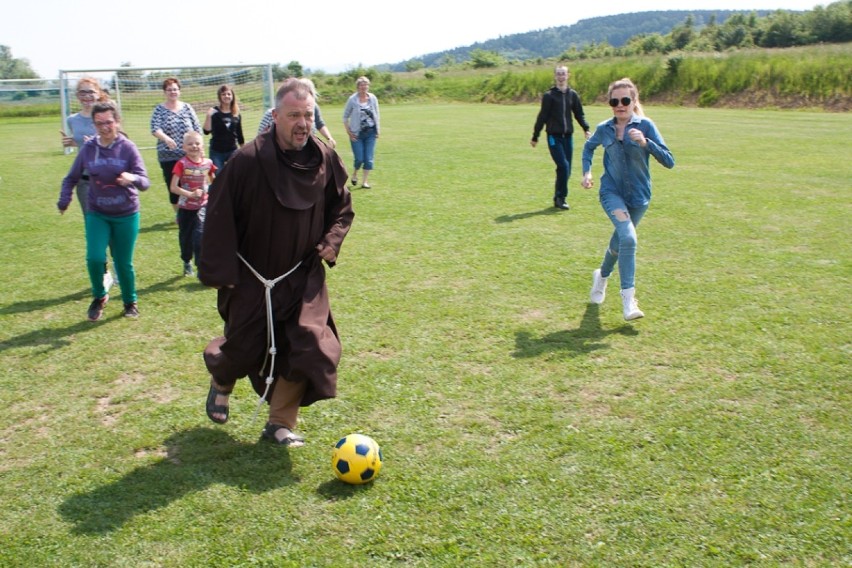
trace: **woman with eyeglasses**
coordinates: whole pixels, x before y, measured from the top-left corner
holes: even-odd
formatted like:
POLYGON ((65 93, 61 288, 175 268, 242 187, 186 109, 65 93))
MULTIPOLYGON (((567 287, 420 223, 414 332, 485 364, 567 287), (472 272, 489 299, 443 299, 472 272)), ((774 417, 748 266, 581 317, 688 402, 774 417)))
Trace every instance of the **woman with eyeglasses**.
POLYGON ((102 279, 107 247, 111 247, 115 270, 119 277, 125 317, 138 318, 137 297, 133 259, 135 246, 139 231, 139 192, 147 189, 150 183, 143 160, 136 146, 121 131, 120 115, 114 101, 96 103, 92 108, 93 121, 96 129, 96 136, 84 143, 63 182, 57 206, 60 214, 64 214, 70 204, 72 191, 84 172, 88 172, 90 183, 85 221, 86 235, 86 259, 93 297, 86 316, 89 321, 97 321, 102 318, 109 296, 102 279))
MULTIPOLYGON (((60 131, 63 145, 68 151, 74 148, 82 148, 84 143, 96 135, 96 131, 92 117, 92 107, 97 103, 108 99, 107 95, 101 88, 97 78, 87 76, 78 80, 76 94, 80 107, 79 111, 69 116, 66 120, 66 131, 60 131)), ((89 179, 88 172, 84 171, 78 181, 76 187, 77 198, 84 217, 88 209, 88 199, 89 179)), ((104 287, 109 290, 115 280, 105 263, 103 275, 104 287)))
MULTIPOLYGON (((62 138, 62 143, 65 148, 81 148, 87 140, 94 137, 96 133, 92 118, 92 108, 94 104, 104 99, 105 95, 101 89, 98 80, 92 77, 83 77, 78 81, 76 89, 76 96, 80 106, 80 110, 66 118, 66 131, 60 131, 62 138)), ((88 176, 83 175, 77 187, 77 195, 82 211, 86 213, 88 182, 88 176)))
POLYGON ((157 140, 157 154, 170 201, 176 215, 178 210, 178 195, 171 192, 171 181, 173 169, 177 163, 184 155, 182 147, 184 135, 191 130, 202 134, 202 129, 194 109, 191 105, 180 100, 181 90, 180 81, 174 77, 169 77, 163 81, 162 87, 165 97, 165 101, 157 105, 153 112, 150 124, 151 133, 157 140))
POLYGON ((597 125, 595 132, 585 143, 582 156, 583 174, 582 187, 589 189, 594 185, 591 170, 593 156, 597 146, 603 146, 603 173, 600 179, 599 200, 606 214, 615 227, 600 268, 594 271, 590 299, 591 303, 600 304, 604 301, 608 279, 617 263, 620 279, 624 320, 630 321, 645 316, 639 308, 635 293, 635 262, 637 242, 636 227, 647 210, 651 199, 650 156, 668 169, 674 168, 675 161, 656 126, 643 112, 637 87, 628 77, 611 83, 608 90, 609 104, 612 108, 613 117, 597 125))

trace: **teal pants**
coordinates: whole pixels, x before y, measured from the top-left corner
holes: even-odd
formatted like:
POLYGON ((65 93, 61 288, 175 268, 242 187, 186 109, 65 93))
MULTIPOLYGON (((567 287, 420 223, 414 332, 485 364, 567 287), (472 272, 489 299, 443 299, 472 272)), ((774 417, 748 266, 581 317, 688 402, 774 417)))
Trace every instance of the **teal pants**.
POLYGON ((124 303, 136 302, 137 298, 133 257, 139 231, 140 217, 138 212, 127 216, 119 217, 108 216, 94 211, 88 211, 85 218, 86 240, 86 262, 94 298, 103 298, 108 292, 103 286, 104 266, 107 259, 107 246, 111 248, 114 269, 120 283, 122 299, 124 303))

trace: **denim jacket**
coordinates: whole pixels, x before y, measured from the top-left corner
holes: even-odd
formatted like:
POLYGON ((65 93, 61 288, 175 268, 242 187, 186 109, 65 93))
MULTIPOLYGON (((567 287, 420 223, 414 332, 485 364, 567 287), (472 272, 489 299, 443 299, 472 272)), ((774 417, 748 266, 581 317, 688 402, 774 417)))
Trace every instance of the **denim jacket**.
POLYGON ((584 144, 582 156, 583 173, 590 171, 594 152, 599 145, 604 147, 603 165, 604 169, 600 182, 600 194, 611 192, 620 195, 628 207, 648 206, 651 198, 651 182, 649 166, 649 155, 653 156, 660 164, 669 169, 673 168, 675 163, 674 158, 654 123, 649 118, 633 115, 625 127, 623 142, 616 138, 615 118, 609 119, 597 125, 595 132, 584 144), (627 133, 632 128, 640 130, 647 140, 647 145, 644 149, 637 143, 630 139, 627 133))

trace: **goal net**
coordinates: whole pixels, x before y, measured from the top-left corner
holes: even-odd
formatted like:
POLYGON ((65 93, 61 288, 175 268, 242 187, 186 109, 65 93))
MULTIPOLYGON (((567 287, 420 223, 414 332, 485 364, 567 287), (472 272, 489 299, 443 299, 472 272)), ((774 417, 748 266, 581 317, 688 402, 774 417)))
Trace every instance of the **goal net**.
POLYGON ((76 84, 82 77, 92 77, 98 79, 101 86, 118 105, 122 118, 122 129, 140 149, 156 148, 156 140, 150 132, 150 121, 154 108, 165 100, 162 84, 166 78, 174 77, 179 79, 181 86, 181 101, 192 105, 202 126, 208 109, 218 104, 217 91, 221 85, 228 84, 233 88, 241 112, 244 134, 247 140, 252 138, 265 111, 273 105, 272 64, 255 65, 155 68, 122 67, 113 69, 79 70, 61 70, 59 82, 61 111, 63 130, 68 116, 80 110, 76 94, 76 84))
POLYGON ((44 107, 54 112, 59 99, 60 86, 58 79, 2 79, 0 83, 0 110, 7 115, 31 116, 39 114, 38 107, 44 107))

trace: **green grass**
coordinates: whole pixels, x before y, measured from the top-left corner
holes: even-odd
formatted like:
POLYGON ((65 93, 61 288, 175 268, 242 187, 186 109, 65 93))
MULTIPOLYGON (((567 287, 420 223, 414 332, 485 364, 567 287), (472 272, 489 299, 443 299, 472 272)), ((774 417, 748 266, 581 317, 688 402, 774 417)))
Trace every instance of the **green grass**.
MULTIPOLYGON (((846 71, 852 64, 852 43, 805 46, 782 49, 746 49, 720 53, 687 52, 667 54, 615 56, 567 61, 571 72, 571 87, 576 89, 585 103, 605 103, 605 93, 613 78, 629 76, 639 87, 644 101, 657 106, 663 101, 669 104, 691 106, 818 109, 840 111, 848 111, 852 81, 846 71)), ((553 67, 566 61, 553 58, 511 63, 491 68, 473 69, 467 64, 402 73, 376 73, 370 89, 383 101, 438 100, 442 101, 515 103, 539 101, 542 93, 553 85, 553 67)), ((341 76, 314 77, 324 101, 343 102, 351 92, 351 81, 341 76)))
MULTIPOLYGON (((83 226, 77 203, 61 218, 54 204, 71 159, 57 151, 55 119, 8 119, 0 122, 0 249, 4 271, 0 287, 0 566, 698 566, 838 566, 852 563, 850 519, 850 252, 850 115, 648 107, 676 157, 676 169, 653 168, 655 199, 640 228, 637 286, 645 319, 625 324, 615 290, 600 308, 587 304, 588 286, 611 229, 592 192, 581 189, 577 148, 568 213, 550 209, 553 167, 545 147, 528 146, 537 105, 385 105, 372 191, 354 190, 355 224, 329 277, 332 305, 344 344, 338 398, 304 409, 300 425, 308 446, 290 452, 257 442, 264 415, 252 421, 256 397, 244 380, 238 384, 229 425, 214 426, 203 412, 207 381, 200 353, 208 340, 222 331, 213 292, 182 276, 175 228, 153 151, 143 154, 155 183, 143 200, 142 232, 136 253, 141 318, 124 322, 116 299, 98 324, 88 323, 83 226), (336 481, 330 468, 331 449, 338 437, 353 431, 368 433, 382 445, 385 461, 380 477, 369 486, 351 487, 336 481)), ((322 107, 338 140, 340 107, 322 107)), ((608 109, 587 108, 592 124, 606 117, 608 109)))

